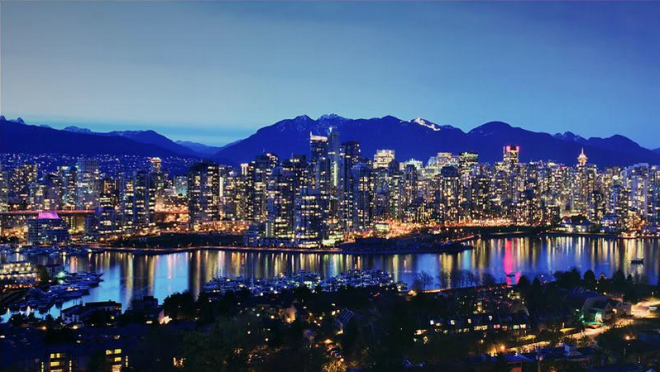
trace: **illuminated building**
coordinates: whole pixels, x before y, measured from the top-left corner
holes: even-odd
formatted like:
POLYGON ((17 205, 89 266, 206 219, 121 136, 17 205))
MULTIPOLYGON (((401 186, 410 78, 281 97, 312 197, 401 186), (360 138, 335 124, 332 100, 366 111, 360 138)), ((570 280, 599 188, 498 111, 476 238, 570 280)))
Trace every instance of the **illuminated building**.
POLYGON ((36 218, 27 219, 28 229, 28 234, 27 239, 28 243, 41 245, 44 244, 50 244, 67 243, 70 238, 67 224, 54 212, 40 212, 36 218))
POLYGON ((438 152, 436 156, 436 164, 439 169, 443 168, 444 166, 453 165, 455 164, 453 154, 449 152, 438 152))
POLYGON ((278 167, 273 170, 268 183, 268 207, 265 237, 272 238, 290 240, 294 239, 294 229, 295 185, 296 181, 293 173, 282 168, 278 167))
POLYGON ((103 208, 115 208, 119 203, 119 192, 118 188, 117 181, 110 177, 105 177, 101 180, 100 189, 99 206, 103 208))
POLYGON ((246 169, 245 182, 245 186, 247 209, 247 219, 254 222, 265 222, 267 211, 267 190, 268 180, 272 171, 278 164, 278 157, 274 154, 269 153, 256 156, 254 161, 250 162, 246 169))
POLYGON ((117 211, 112 207, 100 207, 96 209, 94 214, 90 215, 85 218, 85 235, 90 238, 97 238, 103 236, 112 235, 120 233, 117 218, 117 211))
POLYGON ((478 154, 474 152, 461 152, 458 157, 458 162, 459 170, 463 175, 463 173, 471 171, 474 166, 478 165, 478 154))
POLYGON ((340 177, 339 178, 341 155, 341 149, 340 136, 338 131, 332 128, 331 127, 328 136, 328 157, 330 164, 330 181, 332 189, 335 190, 339 187, 339 183, 340 177))
POLYGON ((27 206, 27 199, 29 195, 29 186, 37 181, 37 164, 24 164, 13 169, 10 181, 10 194, 15 197, 21 199, 23 204, 27 206))
POLYGON ((295 237, 296 245, 305 248, 317 248, 321 246, 324 239, 327 239, 328 232, 327 223, 327 218, 322 207, 323 199, 320 191, 305 186, 301 188, 300 195, 297 199, 295 208, 295 237))
POLYGON ((513 170, 518 166, 519 162, 520 146, 514 145, 506 145, 503 149, 503 162, 505 166, 508 170, 513 170))
POLYGON ((179 195, 187 195, 188 182, 187 177, 188 176, 179 175, 174 178, 174 186, 175 192, 179 195))
POLYGON ((154 213, 155 213, 157 178, 154 174, 146 171, 136 171, 134 178, 135 182, 134 195, 135 200, 134 205, 135 209, 134 218, 134 225, 140 227, 144 227, 152 225, 154 221, 154 213))
POLYGON ((361 154, 359 142, 347 142, 342 144, 341 149, 340 172, 340 186, 338 191, 339 197, 339 219, 344 229, 348 230, 352 229, 353 221, 353 204, 354 200, 353 195, 354 190, 353 185, 352 169, 360 160, 361 154))
POLYGON ((124 174, 122 174, 119 181, 120 183, 120 204, 121 226, 124 231, 131 231, 134 226, 135 192, 134 193, 135 183, 133 179, 124 174))
POLYGON ((68 354, 63 352, 53 352, 48 354, 48 358, 41 363, 41 372, 73 372, 73 363, 68 354))
POLYGON ((442 168, 439 179, 440 179, 439 201, 438 206, 441 219, 446 223, 453 223, 459 221, 460 213, 460 197, 462 187, 459 172, 455 167, 447 166, 442 168))
POLYGON ((585 166, 588 160, 588 158, 585 154, 584 152, 584 148, 583 147, 580 154, 578 157, 578 166, 583 167, 585 166))
POLYGON ((105 354, 105 359, 106 365, 110 372, 119 372, 125 369, 123 368, 129 366, 128 360, 128 356, 122 353, 122 348, 115 348, 113 349, 106 349, 105 354))
POLYGON ((70 166, 58 166, 58 172, 62 185, 62 209, 75 209, 76 205, 77 185, 77 168, 70 166))
POLYGON ((27 261, 18 261, 5 263, 0 264, 0 280, 14 280, 22 282, 29 281, 33 281, 37 279, 37 271, 35 266, 31 262, 27 261))
POLYGON ((209 162, 202 162, 192 166, 189 170, 188 175, 188 184, 187 189, 188 195, 188 202, 189 224, 193 226, 208 222, 219 220, 220 186, 219 168, 216 164, 209 162))
POLYGON ((99 203, 99 191, 98 186, 100 178, 99 159, 86 158, 84 159, 79 159, 77 163, 76 206, 77 209, 94 209, 99 203))
POLYGON ((642 164, 638 164, 625 168, 623 172, 623 177, 625 181, 625 184, 630 194, 630 208, 644 219, 648 216, 649 206, 649 165, 644 163, 642 164))
POLYGON ((364 163, 358 163, 352 167, 353 205, 353 212, 352 217, 353 223, 352 230, 364 230, 372 227, 373 218, 374 196, 374 185, 372 175, 372 170, 370 166, 364 163))
POLYGON ((0 212, 4 212, 8 211, 9 205, 8 207, 9 187, 8 173, 3 169, 0 163, 0 212))
POLYGON ((376 169, 383 168, 387 168, 390 164, 395 158, 395 151, 386 149, 380 149, 375 152, 374 158, 374 163, 373 168, 376 169))

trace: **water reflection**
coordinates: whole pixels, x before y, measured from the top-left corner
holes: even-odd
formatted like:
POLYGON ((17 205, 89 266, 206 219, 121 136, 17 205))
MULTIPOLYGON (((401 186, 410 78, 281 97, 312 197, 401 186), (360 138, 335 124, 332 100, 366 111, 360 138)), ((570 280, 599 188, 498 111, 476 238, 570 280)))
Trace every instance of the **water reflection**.
MULTIPOLYGON (((196 297, 204 284, 216 276, 237 276, 267 278, 283 273, 290 273, 301 270, 318 271, 325 277, 333 276, 350 269, 381 269, 392 273, 396 279, 411 283, 419 272, 425 271, 435 277, 435 287, 448 287, 472 285, 494 281, 514 284, 521 275, 533 276, 551 276, 553 272, 574 267, 583 272, 591 268, 598 277, 601 273, 609 276, 619 268, 641 282, 657 283, 659 268, 657 240, 627 240, 562 237, 526 238, 478 240, 474 250, 456 254, 434 254, 356 255, 305 253, 236 252, 208 250, 153 256, 135 255, 128 253, 109 252, 80 257, 68 257, 63 261, 67 271, 89 271, 104 272, 104 282, 85 297, 85 301, 116 300, 127 306, 133 298, 151 294, 162 300, 171 293, 190 290, 196 297), (645 265, 631 265, 631 259, 645 257, 645 265)), ((2 259, 21 260, 20 255, 10 255, 2 259)), ((42 264, 52 259, 42 257, 37 259, 42 264)))

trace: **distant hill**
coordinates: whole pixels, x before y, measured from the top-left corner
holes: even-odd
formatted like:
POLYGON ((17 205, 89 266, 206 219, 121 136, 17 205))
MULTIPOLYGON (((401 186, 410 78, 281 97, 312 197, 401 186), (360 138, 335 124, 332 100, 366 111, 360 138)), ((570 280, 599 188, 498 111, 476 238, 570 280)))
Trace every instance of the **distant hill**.
POLYGON ((503 146, 510 144, 521 145, 521 161, 552 160, 566 164, 575 164, 582 147, 589 158, 589 162, 603 166, 626 165, 642 162, 660 164, 660 154, 642 147, 628 138, 618 135, 605 138, 594 137, 586 139, 569 132, 555 135, 530 131, 497 121, 486 123, 467 132, 448 125, 439 125, 424 119, 402 120, 392 116, 368 119, 349 119, 334 115, 325 115, 315 120, 305 115, 283 120, 261 129, 245 139, 226 146, 216 153, 216 158, 226 159, 234 163, 251 161, 254 156, 265 151, 274 153, 285 158, 295 154, 309 154, 309 133, 325 135, 331 127, 340 132, 341 141, 360 141, 363 156, 372 157, 376 150, 382 148, 395 150, 397 159, 406 160, 413 158, 425 161, 439 152, 452 152, 473 151, 479 153, 481 161, 493 162, 501 160, 503 146))
POLYGON ((20 118, 12 121, 0 116, 0 153, 56 153, 74 155, 94 155, 99 154, 122 155, 162 156, 181 156, 182 154, 162 146, 118 135, 105 135, 79 130, 56 130, 48 127, 24 124, 20 118))
POLYGON ((219 151, 224 147, 220 146, 221 147, 214 146, 210 146, 195 142, 187 141, 182 141, 178 140, 180 141, 176 141, 176 144, 187 148, 197 153, 202 154, 208 156, 213 155, 219 151))
POLYGON ((180 145, 166 137, 152 130, 146 130, 142 131, 116 131, 107 133, 106 135, 124 137, 142 143, 155 145, 184 156, 199 156, 199 153, 185 146, 180 145))

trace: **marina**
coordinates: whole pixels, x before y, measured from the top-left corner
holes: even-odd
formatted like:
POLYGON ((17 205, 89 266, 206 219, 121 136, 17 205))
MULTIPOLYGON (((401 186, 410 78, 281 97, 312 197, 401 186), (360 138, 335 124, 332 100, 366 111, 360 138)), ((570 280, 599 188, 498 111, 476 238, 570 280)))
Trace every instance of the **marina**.
MULTIPOLYGON (((110 251, 73 256, 29 255, 5 251, 0 254, 1 262, 14 262, 26 260, 38 265, 56 265, 66 272, 75 273, 85 272, 103 274, 97 287, 75 288, 71 296, 82 293, 81 297, 65 299, 61 307, 66 308, 80 302, 103 301, 116 301, 127 307, 133 299, 151 295, 163 299, 174 293, 188 291, 197 297, 214 278, 244 278, 244 281, 257 283, 262 279, 271 280, 280 276, 286 277, 298 272, 316 273, 322 278, 331 278, 355 270, 380 270, 391 275, 393 281, 405 283, 410 287, 420 273, 427 273, 433 279, 427 288, 451 288, 493 283, 515 284, 522 275, 552 280, 554 271, 576 268, 581 272, 592 269, 597 276, 603 274, 609 277, 619 269, 639 282, 657 284, 660 270, 660 247, 656 239, 616 239, 581 237, 518 237, 514 238, 479 239, 473 242, 474 249, 453 253, 385 254, 354 254, 313 252, 241 251, 214 249, 202 249, 180 252, 137 256, 129 251, 110 251), (632 259, 644 256, 644 265, 633 264, 632 259)), ((60 311, 59 306, 52 306, 43 316, 47 314, 57 317, 60 311)), ((5 322, 12 314, 10 310, 2 318, 5 322)))
POLYGON ((79 299, 89 294, 91 289, 99 286, 102 281, 101 277, 103 273, 86 272, 82 271, 74 273, 62 272, 58 273, 55 279, 56 284, 43 287, 37 287, 29 289, 23 299, 9 305, 9 311, 16 312, 20 311, 29 313, 36 310, 43 314, 48 313, 52 306, 56 306, 61 307, 65 302, 79 299))
POLYGON ((319 273, 302 271, 288 275, 279 275, 271 279, 259 279, 239 277, 217 277, 204 285, 203 292, 214 294, 223 294, 229 291, 249 290, 254 295, 261 296, 265 294, 276 294, 285 290, 306 287, 310 289, 331 292, 347 286, 356 287, 379 287, 394 286, 400 291, 407 290, 407 284, 401 281, 395 282, 391 274, 380 270, 352 270, 329 278, 323 279, 319 273))

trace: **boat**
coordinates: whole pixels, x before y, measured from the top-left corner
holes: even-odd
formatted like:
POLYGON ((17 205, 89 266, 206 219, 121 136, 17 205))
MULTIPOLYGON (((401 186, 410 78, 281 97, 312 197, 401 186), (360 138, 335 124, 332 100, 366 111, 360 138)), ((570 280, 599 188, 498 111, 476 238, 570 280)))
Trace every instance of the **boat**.
POLYGON ((643 265, 644 263, 644 258, 634 258, 631 260, 631 264, 639 265, 643 265))

